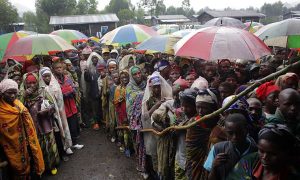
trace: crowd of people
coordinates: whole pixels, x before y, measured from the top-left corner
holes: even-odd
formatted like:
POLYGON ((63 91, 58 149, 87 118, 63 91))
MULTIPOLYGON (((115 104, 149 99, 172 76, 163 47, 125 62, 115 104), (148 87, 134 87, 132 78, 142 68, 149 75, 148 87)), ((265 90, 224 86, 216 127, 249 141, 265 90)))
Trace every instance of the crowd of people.
POLYGON ((0 159, 1 179, 40 179, 46 174, 56 175, 59 164, 72 158, 73 151, 81 150, 84 146, 79 138, 80 131, 90 127, 96 131, 104 129, 110 141, 128 158, 136 158, 136 169, 143 179, 166 180, 236 179, 241 180, 275 179, 288 180, 300 179, 299 159, 300 118, 299 67, 292 69, 287 73, 262 84, 253 91, 236 100, 236 95, 244 91, 247 87, 261 79, 283 68, 286 64, 294 62, 299 59, 296 53, 292 53, 289 62, 285 61, 285 49, 274 50, 275 54, 255 61, 236 59, 221 59, 216 62, 197 59, 190 59, 159 53, 138 52, 131 48, 116 49, 112 46, 99 47, 84 43, 77 46, 78 50, 61 53, 46 57, 35 57, 29 67, 9 58, 1 70, 0 97, 0 135, 1 153, 0 159), (188 125, 197 121, 196 125, 185 129, 168 131, 161 136, 147 130, 153 129, 159 133, 168 127, 188 125), (212 114, 232 101, 236 101, 221 114, 215 114, 208 119, 202 120, 204 116, 212 114))

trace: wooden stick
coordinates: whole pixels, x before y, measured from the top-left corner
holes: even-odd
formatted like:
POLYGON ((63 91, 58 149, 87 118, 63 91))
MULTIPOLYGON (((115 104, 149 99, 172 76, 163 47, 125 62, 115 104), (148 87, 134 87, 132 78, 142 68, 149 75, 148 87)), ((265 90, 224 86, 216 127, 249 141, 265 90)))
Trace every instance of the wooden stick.
MULTIPOLYGON (((157 131, 153 129, 142 129, 138 131, 143 132, 151 132, 156 135, 161 136, 167 133, 168 131, 173 130, 185 130, 195 126, 196 125, 200 122, 202 122, 215 117, 222 113, 238 100, 240 98, 246 95, 251 92, 257 87, 266 82, 273 80, 279 76, 284 74, 286 73, 292 68, 299 66, 298 68, 300 68, 300 61, 297 62, 292 64, 283 68, 283 69, 269 75, 257 81, 253 84, 237 95, 223 107, 212 113, 204 116, 199 120, 183 126, 171 126, 167 128, 160 132, 157 131)), ((125 129, 132 130, 127 126, 119 126, 115 128, 118 129, 125 129)))

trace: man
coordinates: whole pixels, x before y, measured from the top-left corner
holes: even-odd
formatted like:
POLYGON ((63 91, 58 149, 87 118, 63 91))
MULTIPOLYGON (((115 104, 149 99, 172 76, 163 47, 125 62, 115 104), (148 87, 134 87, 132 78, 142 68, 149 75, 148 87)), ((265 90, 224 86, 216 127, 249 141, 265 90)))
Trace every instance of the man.
POLYGON ((218 180, 221 179, 225 179, 234 167, 235 164, 244 156, 253 152, 257 152, 256 144, 251 137, 247 136, 248 132, 247 127, 247 121, 246 117, 242 114, 238 113, 234 113, 228 115, 225 120, 225 131, 227 135, 228 141, 224 141, 216 144, 212 147, 210 151, 206 161, 204 164, 204 168, 210 172, 209 177, 210 180, 214 179, 218 180))
POLYGON ((279 106, 276 111, 274 116, 270 117, 267 121, 269 122, 267 123, 285 124, 292 132, 295 136, 300 137, 300 116, 299 118, 300 113, 299 108, 300 110, 300 96, 298 92, 295 90, 290 88, 284 90, 280 92, 279 97, 279 106))

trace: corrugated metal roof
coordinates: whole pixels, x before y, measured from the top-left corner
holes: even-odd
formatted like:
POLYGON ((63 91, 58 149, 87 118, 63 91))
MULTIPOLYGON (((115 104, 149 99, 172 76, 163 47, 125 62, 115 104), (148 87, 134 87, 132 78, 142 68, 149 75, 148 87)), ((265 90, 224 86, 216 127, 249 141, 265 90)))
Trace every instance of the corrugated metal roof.
POLYGON ((188 19, 186 16, 182 15, 159 15, 158 18, 160 20, 167 20, 182 19, 188 19))
POLYGON ((52 16, 51 15, 49 24, 52 25, 57 25, 74 24, 87 24, 94 23, 113 22, 119 22, 119 20, 116 14, 94 14, 92 15, 81 15, 63 16, 52 16))
POLYGON ((209 14, 214 17, 265 17, 265 15, 264 14, 253 11, 237 10, 229 10, 227 11, 206 11, 202 12, 205 13, 209 14))
POLYGON ((161 22, 166 23, 174 23, 179 22, 177 23, 182 22, 189 22, 192 20, 186 19, 169 19, 167 20, 160 20, 161 22))

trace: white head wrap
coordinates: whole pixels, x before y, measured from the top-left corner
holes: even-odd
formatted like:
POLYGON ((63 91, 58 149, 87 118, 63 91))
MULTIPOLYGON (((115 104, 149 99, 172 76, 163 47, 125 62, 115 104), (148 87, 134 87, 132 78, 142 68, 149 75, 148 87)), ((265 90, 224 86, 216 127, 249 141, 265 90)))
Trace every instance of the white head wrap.
POLYGON ((0 82, 0 92, 3 93, 8 90, 10 89, 14 89, 18 90, 18 85, 14 80, 10 79, 4 79, 4 80, 0 82))
POLYGON ((191 87, 192 88, 196 88, 200 90, 203 89, 207 89, 208 87, 208 81, 204 78, 200 76, 199 77, 199 78, 195 80, 191 87))

